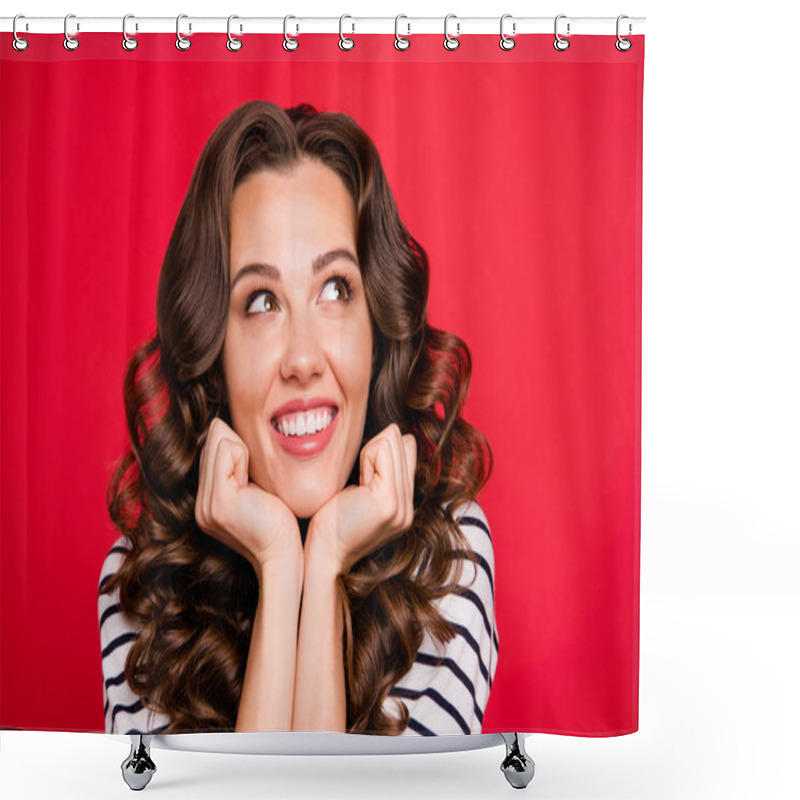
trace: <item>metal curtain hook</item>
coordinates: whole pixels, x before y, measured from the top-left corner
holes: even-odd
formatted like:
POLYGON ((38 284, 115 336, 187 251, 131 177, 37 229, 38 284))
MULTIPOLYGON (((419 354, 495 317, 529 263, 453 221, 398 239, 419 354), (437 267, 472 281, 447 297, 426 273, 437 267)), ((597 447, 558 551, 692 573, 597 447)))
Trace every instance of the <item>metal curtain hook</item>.
MULTIPOLYGON (((504 22, 506 18, 512 18, 512 14, 504 14, 500 20, 500 39, 499 46, 506 51, 513 49, 516 43, 514 39, 504 34, 504 22)), ((516 33, 516 24, 512 22, 512 35, 516 33)))
MULTIPOLYGON (((568 17, 564 14, 560 14, 555 17, 554 31, 555 35, 554 48, 560 51, 566 50, 570 45, 569 40, 559 35, 558 30, 558 23, 560 19, 568 17)), ((570 24, 568 21, 567 26, 567 36, 570 36, 570 24)))
MULTIPOLYGON (((226 45, 230 52, 238 52, 243 46, 243 41, 231 35, 231 20, 240 18, 236 15, 232 15, 228 17, 227 26, 227 34, 228 40, 226 45)), ((242 29, 240 25, 240 32, 242 29)))
MULTIPOLYGON (((188 18, 188 14, 179 14, 176 20, 176 46, 179 50, 186 51, 191 45, 191 40, 182 35, 180 28, 180 21, 184 18, 188 18)), ((191 23, 189 23, 189 32, 191 32, 191 23)))
MULTIPOLYGON (((123 19, 122 26, 122 32, 123 36, 122 43, 122 47, 127 51, 135 50, 138 46, 138 41, 134 38, 127 35, 126 27, 128 18, 136 18, 131 14, 126 14, 123 19)), ((135 26, 135 28, 138 32, 138 22, 135 26)))
POLYGON ((444 24, 444 32, 445 38, 443 43, 445 48, 451 51, 455 50, 460 46, 460 42, 457 37, 460 32, 460 22, 457 22, 456 29, 456 37, 451 36, 448 32, 448 21, 452 18, 457 18, 457 14, 449 14, 445 17, 444 24))
MULTIPOLYGON (((394 45, 396 49, 402 51, 408 49, 411 43, 410 39, 400 36, 398 30, 399 20, 402 18, 408 19, 406 15, 402 14, 395 17, 395 40, 394 45)), ((407 23, 408 27, 408 32, 410 35, 410 23, 407 23)))
POLYGON ((283 31, 284 37, 283 45, 284 49, 290 52, 296 50, 299 46, 299 42, 297 39, 290 36, 287 31, 287 23, 289 19, 297 19, 292 15, 287 15, 284 19, 283 31))
MULTIPOLYGON (((343 23, 344 19, 353 19, 349 14, 345 14, 340 17, 339 24, 339 33, 340 37, 339 44, 340 49, 347 51, 351 50, 354 46, 355 42, 352 38, 345 37, 343 33, 343 23)), ((355 23, 352 23, 352 30, 355 31, 355 23)))
MULTIPOLYGON (((12 27, 13 37, 12 45, 16 51, 24 51, 28 46, 29 42, 25 39, 18 36, 16 29, 18 19, 25 18, 23 14, 17 14, 13 19, 12 27)), ((26 24, 26 31, 27 29, 27 22, 26 24)))
MULTIPOLYGON (((632 46, 631 40, 620 37, 620 23, 622 19, 628 19, 628 15, 621 15, 617 18, 616 25, 616 32, 617 40, 615 44, 616 47, 619 51, 624 52, 628 51, 632 46)), ((629 34, 633 28, 629 23, 629 34)))
MULTIPOLYGON (((68 20, 71 18, 76 18, 76 14, 66 14, 64 22, 64 48, 73 52, 79 45, 78 39, 69 35, 68 30, 68 20)), ((76 23, 76 31, 80 31, 79 23, 76 23)))

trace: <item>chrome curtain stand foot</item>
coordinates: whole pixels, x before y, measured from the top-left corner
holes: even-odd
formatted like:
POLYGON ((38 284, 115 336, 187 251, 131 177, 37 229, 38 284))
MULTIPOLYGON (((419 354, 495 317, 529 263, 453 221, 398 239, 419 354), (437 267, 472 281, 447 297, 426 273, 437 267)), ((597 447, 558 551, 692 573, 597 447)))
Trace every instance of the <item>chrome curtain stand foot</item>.
POLYGON ((132 790, 142 790, 147 786, 156 770, 156 766, 150 756, 150 744, 154 735, 131 735, 131 750, 129 755, 121 765, 123 779, 132 790))
POLYGON ((506 756, 501 765, 501 769, 510 785, 518 789, 524 789, 534 777, 535 765, 532 759, 525 751, 523 735, 518 733, 502 733, 506 748, 506 756))

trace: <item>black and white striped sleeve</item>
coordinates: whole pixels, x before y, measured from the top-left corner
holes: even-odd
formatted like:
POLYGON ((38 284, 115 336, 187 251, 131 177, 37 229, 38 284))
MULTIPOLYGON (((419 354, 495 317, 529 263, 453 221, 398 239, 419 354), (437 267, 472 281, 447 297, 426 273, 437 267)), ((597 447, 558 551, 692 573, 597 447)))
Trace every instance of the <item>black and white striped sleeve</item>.
POLYGON ((136 628, 124 617, 119 608, 117 591, 110 594, 99 593, 121 564, 129 542, 123 535, 112 546, 102 567, 98 590, 98 612, 102 662, 105 727, 106 733, 134 734, 139 733, 156 733, 168 723, 169 717, 151 713, 127 684, 124 674, 126 657, 138 634, 136 628))
POLYGON ((477 554, 477 572, 469 558, 464 558, 460 584, 467 592, 461 595, 451 593, 437 601, 437 606, 445 618, 455 625, 456 636, 443 646, 426 632, 412 668, 390 692, 387 708, 391 713, 391 698, 397 698, 409 708, 410 718, 405 734, 429 736, 434 735, 480 733, 497 662, 499 641, 495 624, 494 603, 494 560, 491 534, 485 515, 477 502, 471 501, 454 515, 470 546, 477 554))

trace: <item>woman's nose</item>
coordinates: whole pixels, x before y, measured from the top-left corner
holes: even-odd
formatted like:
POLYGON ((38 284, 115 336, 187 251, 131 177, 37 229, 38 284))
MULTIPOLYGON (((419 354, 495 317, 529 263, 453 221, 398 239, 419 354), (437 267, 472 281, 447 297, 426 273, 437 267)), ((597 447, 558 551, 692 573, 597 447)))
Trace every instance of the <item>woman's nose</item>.
POLYGON ((293 378, 305 383, 312 377, 322 373, 324 366, 324 356, 321 339, 313 323, 308 316, 300 314, 294 317, 290 322, 287 342, 281 366, 282 377, 286 380, 293 378))

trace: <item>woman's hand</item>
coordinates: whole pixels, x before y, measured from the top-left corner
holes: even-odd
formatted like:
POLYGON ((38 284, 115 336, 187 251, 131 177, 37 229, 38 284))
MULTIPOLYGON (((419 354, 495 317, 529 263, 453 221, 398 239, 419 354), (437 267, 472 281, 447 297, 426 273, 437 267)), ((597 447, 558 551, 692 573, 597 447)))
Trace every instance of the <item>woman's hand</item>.
POLYGON ((400 428, 394 422, 370 440, 360 452, 360 486, 347 486, 323 505, 311 519, 307 541, 307 549, 323 548, 334 563, 337 572, 346 572, 359 560, 410 528, 414 518, 413 496, 417 449, 415 437, 410 434, 401 435, 400 428))
POLYGON ((195 516, 198 526, 207 534, 217 539, 249 560, 258 574, 272 561, 281 558, 302 555, 302 545, 296 516, 283 501, 249 481, 249 452, 243 440, 219 417, 212 419, 200 457, 198 491, 195 506, 195 516))

